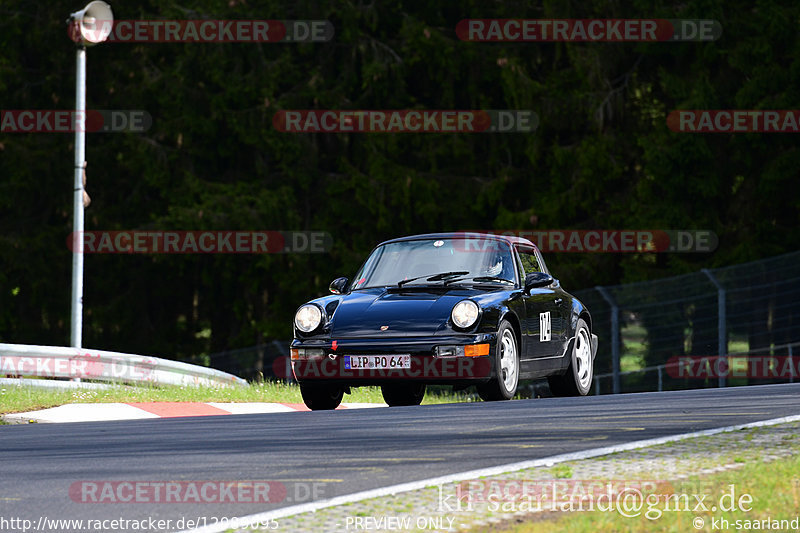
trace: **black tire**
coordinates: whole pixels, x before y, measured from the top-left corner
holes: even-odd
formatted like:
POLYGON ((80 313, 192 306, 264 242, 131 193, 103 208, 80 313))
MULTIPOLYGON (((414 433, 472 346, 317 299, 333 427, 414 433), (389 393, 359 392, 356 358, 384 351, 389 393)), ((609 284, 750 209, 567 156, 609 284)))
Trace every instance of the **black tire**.
POLYGON ((572 350, 570 364, 565 374, 561 375, 549 376, 548 381, 552 394, 559 397, 574 396, 583 396, 589 393, 593 379, 593 361, 591 343, 591 334, 587 325, 583 319, 579 319, 577 325, 575 339, 572 350), (588 359, 581 355, 583 350, 588 351, 588 359))
POLYGON ((390 407, 399 406, 410 406, 419 405, 423 400, 426 390, 426 385, 418 383, 391 383, 393 384, 382 385, 381 389, 384 400, 390 407))
POLYGON ((300 383, 300 387, 301 395, 306 406, 313 411, 320 410, 332 410, 337 408, 341 403, 344 393, 343 388, 329 385, 313 385, 300 383))
POLYGON ((495 352, 495 376, 488 382, 477 387, 478 394, 485 401, 495 401, 508 400, 514 397, 518 388, 520 363, 517 336, 511 324, 507 320, 502 320, 498 329, 497 338, 497 344, 495 352), (508 353, 513 345, 513 354, 508 353), (511 368, 513 368, 513 375, 511 375, 511 368))

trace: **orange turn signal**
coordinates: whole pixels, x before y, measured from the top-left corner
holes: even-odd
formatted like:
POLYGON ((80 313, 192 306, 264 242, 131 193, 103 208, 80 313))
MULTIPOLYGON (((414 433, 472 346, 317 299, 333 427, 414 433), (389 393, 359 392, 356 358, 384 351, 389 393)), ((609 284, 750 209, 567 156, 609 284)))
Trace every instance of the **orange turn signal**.
POLYGON ((483 343, 485 344, 468 345, 464 347, 464 355, 470 357, 480 356, 484 356, 489 355, 490 347, 489 343, 483 343))
POLYGON ((290 351, 291 360, 298 360, 299 358, 299 350, 296 348, 291 348, 290 351))

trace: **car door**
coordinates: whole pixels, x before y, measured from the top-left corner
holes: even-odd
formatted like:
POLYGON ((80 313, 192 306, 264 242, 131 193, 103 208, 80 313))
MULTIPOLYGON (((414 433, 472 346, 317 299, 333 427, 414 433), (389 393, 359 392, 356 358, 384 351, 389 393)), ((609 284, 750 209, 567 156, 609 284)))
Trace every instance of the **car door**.
MULTIPOLYGON (((533 365, 536 369, 540 370, 542 365, 548 366, 545 360, 559 354, 558 347, 562 341, 558 328, 562 327, 561 322, 560 310, 556 300, 563 297, 551 286, 530 289, 530 293, 522 295, 525 306, 525 323, 523 327, 527 340, 523 359, 529 362, 537 362, 542 363, 533 365)), ((525 275, 536 272, 546 272, 540 257, 536 253, 536 249, 519 246, 517 250, 523 273, 523 280, 525 275)))
MULTIPOLYGON (((572 307, 572 297, 562 288, 558 279, 555 279, 553 284, 550 287, 553 297, 554 309, 551 318, 551 347, 552 353, 559 355, 563 354, 569 340, 570 326, 570 322, 572 307)), ((538 265, 543 272, 550 273, 539 250, 535 249, 533 252, 538 261, 538 265)))

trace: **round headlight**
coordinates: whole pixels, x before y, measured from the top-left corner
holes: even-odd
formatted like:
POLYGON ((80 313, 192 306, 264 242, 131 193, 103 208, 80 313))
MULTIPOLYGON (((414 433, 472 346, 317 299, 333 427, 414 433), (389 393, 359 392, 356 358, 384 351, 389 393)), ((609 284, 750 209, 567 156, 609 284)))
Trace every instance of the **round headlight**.
POLYGON ((451 317, 454 324, 459 328, 465 329, 474 325, 478 318, 479 314, 479 309, 477 304, 470 300, 462 300, 455 305, 451 313, 451 317))
POLYGON ((309 333, 317 328, 321 322, 322 318, 322 314, 320 309, 318 306, 311 304, 306 304, 299 308, 295 316, 294 322, 296 327, 301 331, 305 333, 309 333))

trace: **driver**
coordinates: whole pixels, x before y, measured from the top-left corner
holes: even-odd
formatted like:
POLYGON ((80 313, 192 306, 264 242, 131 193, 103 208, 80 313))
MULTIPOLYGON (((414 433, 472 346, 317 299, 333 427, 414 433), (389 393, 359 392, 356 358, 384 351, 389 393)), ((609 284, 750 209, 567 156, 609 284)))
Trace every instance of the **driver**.
POLYGON ((485 270, 483 275, 505 279, 512 282, 514 278, 514 273, 512 260, 508 254, 504 254, 497 252, 489 262, 485 270))

